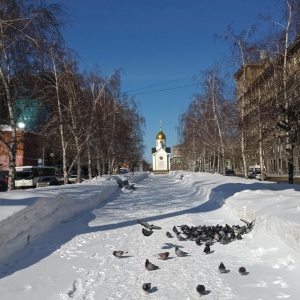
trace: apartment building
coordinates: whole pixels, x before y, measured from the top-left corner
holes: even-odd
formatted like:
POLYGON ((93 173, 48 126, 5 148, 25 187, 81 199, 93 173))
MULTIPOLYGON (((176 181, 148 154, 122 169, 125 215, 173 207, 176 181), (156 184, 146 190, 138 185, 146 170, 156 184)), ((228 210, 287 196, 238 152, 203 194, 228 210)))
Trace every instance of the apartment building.
POLYGON ((261 60, 255 63, 248 64, 240 68, 234 76, 236 82, 238 103, 239 127, 244 132, 246 160, 248 165, 259 164, 263 164, 268 174, 287 176, 289 173, 289 165, 293 165, 294 176, 300 176, 299 136, 300 118, 300 36, 291 43, 287 50, 286 56, 285 54, 270 58, 261 57, 261 60))

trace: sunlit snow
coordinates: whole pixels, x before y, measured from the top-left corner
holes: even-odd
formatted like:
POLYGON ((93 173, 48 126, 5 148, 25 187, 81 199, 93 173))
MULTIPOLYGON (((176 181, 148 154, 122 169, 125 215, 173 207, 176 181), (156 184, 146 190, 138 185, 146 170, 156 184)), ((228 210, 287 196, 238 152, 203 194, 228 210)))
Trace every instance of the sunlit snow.
POLYGON ((243 179, 238 177, 227 177, 217 174, 178 171, 165 175, 154 175, 146 173, 127 174, 130 183, 135 183, 134 189, 119 188, 116 180, 105 177, 85 183, 0 193, 0 298, 7 300, 89 300, 138 299, 176 300, 199 299, 196 289, 197 285, 204 285, 206 290, 201 299, 299 299, 300 223, 300 186, 287 184, 243 179), (207 225, 246 225, 242 220, 255 222, 253 229, 240 240, 234 240, 225 245, 213 241, 210 254, 204 254, 204 244, 198 245, 193 241, 179 241, 172 230, 174 226, 185 225, 192 226, 207 225), (148 236, 142 234, 143 227, 137 219, 161 227, 148 236), (144 267, 146 259, 158 266, 158 270, 149 271, 144 267), (175 255, 175 245, 188 254, 183 257, 175 255), (142 288, 143 283, 152 283, 148 295, 142 288), (166 260, 159 259, 158 253, 171 252, 166 260), (221 274, 217 269, 222 261, 227 271, 221 274), (113 251, 129 252, 118 258, 113 255, 113 251), (242 266, 246 268, 246 274, 241 276, 237 270, 242 266), (167 231, 173 234, 172 239, 166 236, 167 231))

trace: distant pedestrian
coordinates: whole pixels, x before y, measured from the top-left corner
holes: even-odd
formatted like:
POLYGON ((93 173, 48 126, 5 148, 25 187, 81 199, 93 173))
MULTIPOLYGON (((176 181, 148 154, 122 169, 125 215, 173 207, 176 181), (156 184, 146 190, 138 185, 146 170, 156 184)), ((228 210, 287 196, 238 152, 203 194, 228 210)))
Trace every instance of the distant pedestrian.
POLYGON ((98 172, 96 169, 94 172, 94 176, 97 180, 98 172))

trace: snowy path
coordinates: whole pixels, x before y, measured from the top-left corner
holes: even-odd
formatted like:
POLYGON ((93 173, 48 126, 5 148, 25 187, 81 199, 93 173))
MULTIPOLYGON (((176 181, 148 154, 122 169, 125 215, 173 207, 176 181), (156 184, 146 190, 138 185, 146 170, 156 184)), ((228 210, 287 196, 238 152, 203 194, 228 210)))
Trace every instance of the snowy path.
POLYGON ((136 191, 123 190, 114 194, 100 207, 62 224, 41 239, 30 244, 22 253, 15 255, 1 268, 0 295, 6 295, 6 299, 21 300, 96 300, 139 299, 172 300, 199 299, 195 289, 198 284, 205 284, 207 291, 203 299, 297 299, 297 290, 299 267, 296 262, 300 254, 292 250, 279 240, 269 237, 265 232, 265 228, 258 225, 241 240, 224 245, 217 243, 211 246, 213 252, 207 255, 203 252, 204 246, 198 246, 192 241, 179 242, 175 237, 171 239, 166 237, 166 231, 172 232, 172 226, 184 224, 194 226, 198 225, 235 224, 244 225, 239 219, 228 211, 225 205, 221 208, 212 201, 207 201, 210 189, 214 187, 214 183, 202 177, 198 182, 190 182, 187 175, 182 181, 174 176, 151 176, 136 184, 136 191), (135 221, 141 219, 161 227, 148 237, 142 235, 142 226, 135 221), (148 272, 144 266, 146 257, 161 269, 148 272), (190 253, 187 257, 177 257, 174 252, 174 244, 181 246, 183 251, 190 253), (153 255, 165 251, 170 251, 170 258, 164 262, 153 255), (151 294, 146 295, 141 288, 144 282, 152 282, 151 294), (124 257, 118 259, 111 254, 115 250, 129 251, 124 257), (230 272, 219 275, 218 266, 222 261, 230 272), (240 266, 245 266, 249 274, 242 277, 237 271, 240 266))

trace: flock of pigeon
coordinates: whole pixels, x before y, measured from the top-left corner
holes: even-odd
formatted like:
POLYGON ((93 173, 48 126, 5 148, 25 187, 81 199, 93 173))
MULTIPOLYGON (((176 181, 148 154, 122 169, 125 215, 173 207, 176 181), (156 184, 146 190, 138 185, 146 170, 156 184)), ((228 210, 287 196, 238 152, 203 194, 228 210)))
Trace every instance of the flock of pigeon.
MULTIPOLYGON (((211 226, 200 225, 196 227, 185 225, 174 226, 172 230, 176 237, 180 241, 194 241, 199 246, 204 245, 204 251, 207 255, 212 252, 210 247, 213 243, 218 242, 222 244, 227 244, 232 241, 242 239, 242 235, 250 232, 253 228, 255 224, 255 219, 251 222, 239 219, 246 224, 242 226, 236 225, 230 226, 227 224, 224 226, 219 225, 211 226), (176 228, 180 228, 181 232, 176 228)), ((150 236, 153 232, 153 230, 158 230, 163 228, 150 224, 141 220, 137 220, 137 223, 143 226, 142 232, 144 236, 150 236)), ((152 263, 146 258, 145 267, 148 271, 158 270, 160 268, 152 263)), ((206 294, 207 292, 204 285, 198 284, 196 288, 197 293, 201 296, 206 294)), ((189 254, 181 250, 175 244, 175 254, 179 257, 183 257, 189 254)), ((221 274, 229 272, 228 271, 222 261, 217 269, 221 274)), ((157 253, 158 258, 164 260, 168 259, 170 253, 168 252, 157 253)), ((141 288, 148 294, 151 290, 151 283, 144 283, 141 288)), ((129 252, 122 251, 113 251, 113 256, 120 257, 129 252)), ((237 271, 242 275, 248 274, 245 267, 241 266, 237 271)), ((169 239, 174 237, 171 232, 166 232, 166 235, 169 239)))

